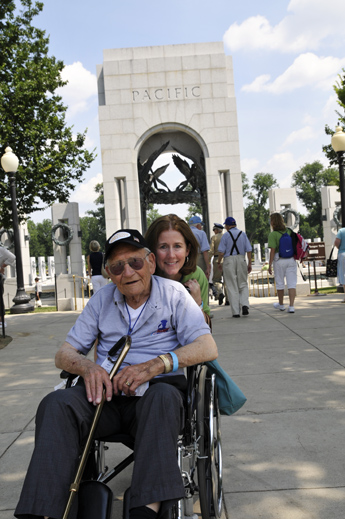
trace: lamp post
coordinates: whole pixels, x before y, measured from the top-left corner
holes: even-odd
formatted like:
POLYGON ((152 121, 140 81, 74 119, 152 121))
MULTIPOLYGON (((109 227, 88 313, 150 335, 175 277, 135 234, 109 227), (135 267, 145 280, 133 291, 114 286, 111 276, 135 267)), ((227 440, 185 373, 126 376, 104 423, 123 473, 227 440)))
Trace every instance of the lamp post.
POLYGON ((345 150, 345 135, 340 126, 336 126, 336 131, 333 135, 331 140, 331 144, 338 157, 340 184, 341 206, 341 223, 342 227, 345 227, 345 189, 344 170, 344 166, 343 157, 345 150))
POLYGON ((1 159, 1 165, 3 169, 8 175, 10 183, 10 188, 12 207, 12 213, 16 264, 17 290, 15 297, 13 299, 14 305, 10 310, 11 313, 19 314, 20 313, 27 313, 33 311, 35 306, 30 303, 30 297, 25 293, 24 282, 23 269, 20 239, 18 219, 16 199, 16 174, 18 167, 19 160, 10 147, 7 147, 4 154, 1 159))

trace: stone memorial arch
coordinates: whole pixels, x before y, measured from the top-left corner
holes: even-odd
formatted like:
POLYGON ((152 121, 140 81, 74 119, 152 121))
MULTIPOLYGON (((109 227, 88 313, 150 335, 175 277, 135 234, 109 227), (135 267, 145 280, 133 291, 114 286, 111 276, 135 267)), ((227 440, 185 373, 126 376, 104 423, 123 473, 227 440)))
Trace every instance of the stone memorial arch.
POLYGON ((99 114, 106 223, 107 235, 122 227, 137 228, 144 232, 146 227, 146 211, 149 203, 163 203, 167 204, 188 203, 196 200, 201 201, 206 230, 210 230, 214 222, 223 222, 227 215, 235 216, 239 227, 244 228, 244 219, 236 105, 231 57, 225 55, 222 43, 193 44, 105 50, 103 64, 97 67, 99 102, 99 114), (157 167, 153 164, 159 156, 170 151, 174 163, 185 179, 173 191, 164 180, 164 175, 169 163, 157 167))

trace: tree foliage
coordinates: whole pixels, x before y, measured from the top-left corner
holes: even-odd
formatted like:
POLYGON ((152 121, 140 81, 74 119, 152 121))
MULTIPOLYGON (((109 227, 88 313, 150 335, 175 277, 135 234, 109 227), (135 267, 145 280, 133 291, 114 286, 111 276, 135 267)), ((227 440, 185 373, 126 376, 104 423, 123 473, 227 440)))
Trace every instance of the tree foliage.
MULTIPOLYGON (((345 70, 343 67, 342 73, 338 75, 338 79, 333 87, 334 90, 338 97, 337 102, 342 111, 335 110, 338 117, 338 125, 342 126, 344 132, 345 128, 345 70)), ((322 148, 329 161, 330 165, 338 165, 338 158, 331 145, 331 142, 322 148)), ((335 132, 335 127, 333 130, 329 125, 325 125, 325 133, 330 136, 330 141, 332 136, 335 132)), ((339 180, 337 184, 339 186, 339 180)))
POLYGON ((296 188, 297 196, 306 208, 308 212, 304 222, 309 224, 309 230, 310 234, 307 233, 307 227, 301 231, 305 238, 319 237, 323 238, 322 213, 321 188, 325 186, 337 185, 339 181, 339 174, 337 168, 330 168, 324 169, 323 165, 318 160, 312 163, 306 164, 292 175, 292 187, 296 188))
POLYGON ((246 174, 242 173, 242 182, 244 186, 244 191, 249 202, 245 210, 245 222, 247 235, 251 243, 260 243, 262 247, 267 241, 268 235, 270 231, 269 216, 269 210, 266 206, 268 201, 268 191, 275 187, 279 187, 277 181, 271 173, 258 173, 254 175, 253 181, 251 187, 246 174))
MULTIPOLYGON (((3 155, 6 146, 10 146, 19 159, 19 168, 17 174, 17 203, 19 220, 25 219, 26 215, 41 210, 55 202, 67 202, 76 182, 81 181, 84 172, 94 159, 94 153, 87 151, 84 147, 86 132, 73 135, 71 127, 66 126, 65 116, 67 108, 63 105, 61 96, 57 95, 56 90, 66 84, 61 78, 61 72, 64 67, 64 63, 48 55, 49 40, 44 31, 34 27, 31 20, 43 10, 43 3, 31 0, 2 0, 0 7, 0 152, 3 155)), ((2 176, 0 183, 0 225, 8 229, 11 225, 11 206, 8 181, 2 176)))
POLYGON ((27 224, 30 237, 29 246, 30 253, 30 257, 34 257, 37 258, 41 256, 47 257, 49 256, 53 256, 53 245, 51 233, 52 231, 52 223, 50 219, 44 219, 42 223, 35 224, 32 220, 28 220, 27 224))
POLYGON ((152 222, 161 216, 163 216, 159 213, 158 209, 154 208, 154 204, 149 204, 148 210, 147 213, 147 227, 148 229, 152 222))

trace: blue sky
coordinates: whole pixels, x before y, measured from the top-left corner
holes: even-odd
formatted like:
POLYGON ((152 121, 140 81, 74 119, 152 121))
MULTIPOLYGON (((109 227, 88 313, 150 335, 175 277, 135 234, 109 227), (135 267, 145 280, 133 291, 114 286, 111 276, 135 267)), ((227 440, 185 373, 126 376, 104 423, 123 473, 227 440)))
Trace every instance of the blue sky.
MULTIPOLYGON (((170 2, 133 0, 129 2, 117 0, 62 0, 56 1, 46 0, 43 11, 34 21, 34 25, 46 30, 50 38, 50 54, 65 62, 64 76, 70 83, 60 91, 65 103, 69 107, 67 121, 77 132, 88 128, 87 146, 91 149, 97 148, 98 157, 86 174, 83 184, 79 184, 70 199, 78 202, 81 215, 94 207, 93 202, 96 197, 93 186, 102 180, 99 141, 96 72, 96 65, 103 63, 103 49, 178 44, 183 43, 224 41, 225 53, 233 56, 240 144, 241 168, 251 180, 257 172, 273 173, 281 187, 291 187, 291 175, 306 163, 318 160, 327 165, 321 146, 329 143, 329 138, 324 132, 325 123, 335 128, 337 121, 335 111, 337 107, 333 86, 345 63, 345 17, 344 0, 239 0, 177 0, 170 2)), ((48 209, 32 217, 36 223, 52 216, 48 209)))

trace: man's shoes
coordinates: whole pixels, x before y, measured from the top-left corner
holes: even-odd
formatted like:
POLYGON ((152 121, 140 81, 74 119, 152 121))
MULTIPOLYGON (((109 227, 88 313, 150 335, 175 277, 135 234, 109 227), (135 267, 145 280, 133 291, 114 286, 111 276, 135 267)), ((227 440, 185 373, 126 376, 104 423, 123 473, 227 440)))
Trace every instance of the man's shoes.
POLYGON ((224 294, 219 294, 218 304, 221 305, 223 304, 224 296, 225 298, 224 294))
POLYGON ((240 318, 240 315, 238 314, 231 316, 234 318, 240 318))
POLYGON ((242 309, 242 315, 245 316, 249 315, 249 310, 248 306, 243 306, 242 309))
POLYGON ((288 309, 288 313, 294 313, 295 311, 293 306, 289 306, 288 309))
POLYGON ((279 309, 280 311, 284 311, 285 309, 285 305, 281 305, 277 302, 273 304, 273 306, 275 309, 279 309))
POLYGON ((231 303, 227 300, 226 299, 225 306, 229 306, 230 304, 231 303))

